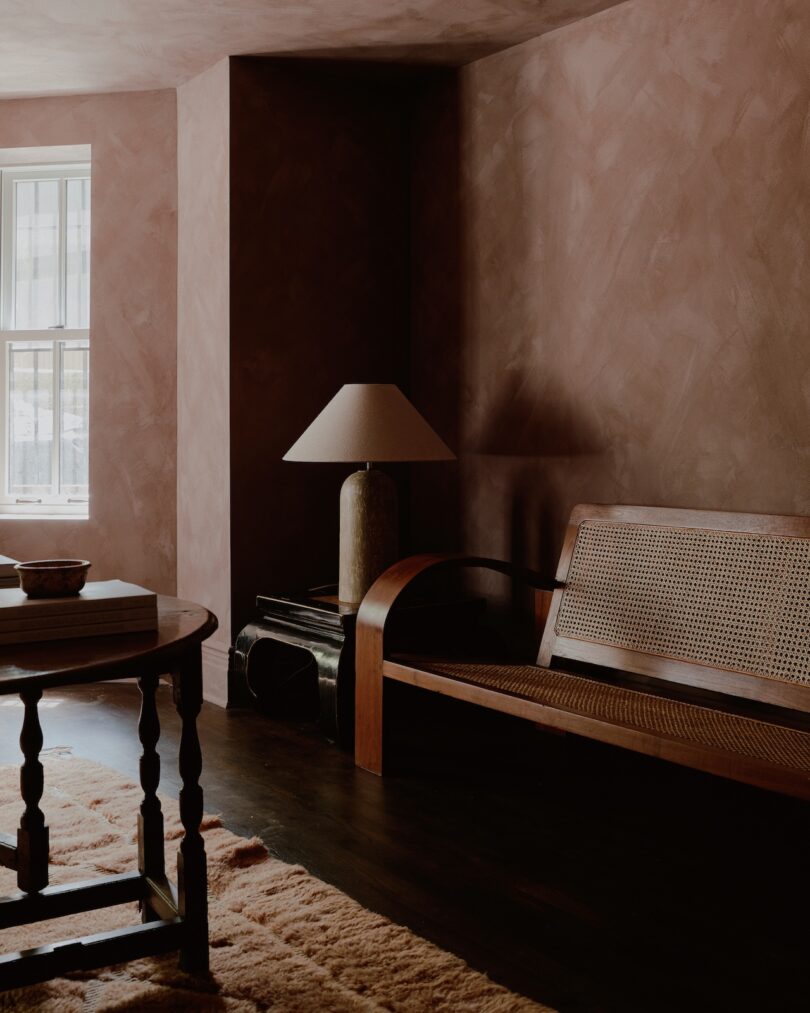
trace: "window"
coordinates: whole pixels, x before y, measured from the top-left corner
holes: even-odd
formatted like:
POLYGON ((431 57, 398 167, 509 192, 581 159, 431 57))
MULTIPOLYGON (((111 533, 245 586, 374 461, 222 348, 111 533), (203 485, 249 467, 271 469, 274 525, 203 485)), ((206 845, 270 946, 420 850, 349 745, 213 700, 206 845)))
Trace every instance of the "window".
POLYGON ((0 482, 0 513, 47 515, 87 515, 89 499, 89 296, 90 274, 90 165, 76 163, 35 167, 28 165, 0 169, 0 424, 2 478, 0 482))

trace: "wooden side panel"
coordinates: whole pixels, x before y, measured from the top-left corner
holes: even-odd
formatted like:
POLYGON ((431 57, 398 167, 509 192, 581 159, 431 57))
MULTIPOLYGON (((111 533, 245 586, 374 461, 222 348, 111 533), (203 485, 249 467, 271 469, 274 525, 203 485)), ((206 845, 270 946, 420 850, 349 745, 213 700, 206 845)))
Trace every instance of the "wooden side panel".
POLYGON ((558 589, 553 593, 552 600, 547 618, 537 658, 537 664, 543 667, 550 667, 558 638, 556 634, 556 623, 562 599, 563 589, 558 589))
POLYGON ((553 593, 547 590, 541 589, 536 589, 534 598, 535 606, 534 612, 535 616, 535 628, 538 639, 543 636, 551 609, 553 600, 553 593))

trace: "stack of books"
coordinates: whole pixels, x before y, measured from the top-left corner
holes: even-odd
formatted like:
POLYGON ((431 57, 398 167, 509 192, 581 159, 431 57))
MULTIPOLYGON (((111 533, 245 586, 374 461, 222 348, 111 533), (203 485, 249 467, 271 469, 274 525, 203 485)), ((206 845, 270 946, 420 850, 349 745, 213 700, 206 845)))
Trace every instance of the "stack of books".
POLYGON ((19 587, 19 578, 17 572, 14 568, 17 561, 5 556, 0 555, 0 588, 19 587))
POLYGON ((117 580, 89 582, 77 596, 30 600, 20 588, 0 588, 0 644, 14 644, 150 631, 157 630, 157 595, 139 586, 117 580))

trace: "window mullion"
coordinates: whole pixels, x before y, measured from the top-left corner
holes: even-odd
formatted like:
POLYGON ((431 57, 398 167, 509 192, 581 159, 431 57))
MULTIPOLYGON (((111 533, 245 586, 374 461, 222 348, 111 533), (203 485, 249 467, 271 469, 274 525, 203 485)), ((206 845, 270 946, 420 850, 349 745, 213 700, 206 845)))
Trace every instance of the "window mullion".
POLYGON ((63 346, 63 342, 54 340, 52 357, 53 367, 53 388, 52 403, 53 407, 52 422, 52 450, 51 459, 52 463, 51 496, 58 496, 60 492, 60 470, 62 413, 61 408, 61 386, 63 346))
POLYGON ((60 182, 59 195, 60 206, 59 211, 59 229, 60 233, 58 246, 59 250, 58 279, 60 318, 55 324, 64 328, 67 323, 67 309, 66 305, 67 295, 66 273, 67 267, 67 180, 63 177, 60 182))

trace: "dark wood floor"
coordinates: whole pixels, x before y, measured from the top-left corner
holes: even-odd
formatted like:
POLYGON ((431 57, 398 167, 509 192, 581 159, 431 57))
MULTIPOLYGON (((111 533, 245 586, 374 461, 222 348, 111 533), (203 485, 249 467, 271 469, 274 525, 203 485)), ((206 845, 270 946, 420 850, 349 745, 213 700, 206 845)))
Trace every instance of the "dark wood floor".
MULTIPOLYGON (((206 706, 201 716, 207 810, 222 812, 228 826, 240 835, 259 834, 275 856, 302 865, 357 899, 468 960, 491 977, 567 1013, 747 1013, 785 1013, 808 1009, 808 807, 798 802, 579 739, 551 737, 526 724, 395 685, 399 693, 388 712, 402 715, 391 723, 396 772, 384 781, 354 769, 350 757, 324 741, 310 723, 206 706)), ((104 684, 46 694, 42 717, 46 748, 62 746, 136 776, 138 749, 133 731, 139 700, 136 686, 104 684)), ((175 792, 178 731, 167 688, 160 689, 165 791, 175 792)), ((5 697, 0 705, 0 763, 17 762, 16 738, 22 711, 5 697)))

